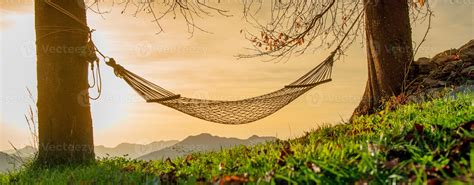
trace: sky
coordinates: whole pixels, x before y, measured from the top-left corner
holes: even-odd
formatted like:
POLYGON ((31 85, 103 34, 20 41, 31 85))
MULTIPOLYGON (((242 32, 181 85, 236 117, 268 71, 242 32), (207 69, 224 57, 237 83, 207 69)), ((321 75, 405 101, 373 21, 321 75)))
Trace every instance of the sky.
MULTIPOLYGON (((250 42, 244 39, 239 30, 250 27, 242 18, 241 5, 236 1, 231 1, 223 7, 228 9, 233 17, 213 16, 204 18, 197 23, 213 34, 197 31, 191 36, 182 20, 168 17, 161 21, 165 32, 157 35, 158 29, 148 14, 133 15, 134 11, 126 11, 123 15, 120 7, 113 7, 111 13, 101 15, 88 11, 88 26, 97 30, 93 35, 93 39, 101 51, 132 71, 173 92, 187 97, 224 100, 233 100, 256 96, 276 90, 293 81, 321 62, 329 54, 330 50, 315 50, 300 56, 296 56, 285 62, 262 62, 262 58, 242 59, 238 60, 235 55, 250 53, 244 48, 252 46, 250 42)), ((343 59, 336 62, 333 71, 333 81, 317 87, 308 92, 286 107, 267 118, 245 125, 222 125, 201 120, 160 105, 146 103, 122 80, 114 76, 113 71, 103 65, 102 69, 103 81, 103 93, 100 99, 91 103, 94 131, 94 141, 96 145, 114 146, 123 142, 144 144, 160 140, 183 139, 188 136, 204 133, 228 137, 247 138, 253 135, 274 136, 284 139, 301 136, 305 132, 323 125, 336 124, 348 119, 362 96, 367 77, 365 48, 360 39, 347 52, 343 59)), ((28 96, 27 87, 36 98, 36 74, 34 16, 32 0, 0 0, 0 111, 0 150, 11 149, 10 143, 17 147, 31 145, 31 136, 24 116, 28 111, 28 106, 34 106, 34 101, 28 96)), ((431 1, 435 16, 427 39, 416 56, 431 57, 437 53, 450 48, 457 48, 474 38, 474 2, 466 0, 431 1)), ((413 40, 419 43, 426 29, 426 23, 417 23, 413 28, 413 40)))

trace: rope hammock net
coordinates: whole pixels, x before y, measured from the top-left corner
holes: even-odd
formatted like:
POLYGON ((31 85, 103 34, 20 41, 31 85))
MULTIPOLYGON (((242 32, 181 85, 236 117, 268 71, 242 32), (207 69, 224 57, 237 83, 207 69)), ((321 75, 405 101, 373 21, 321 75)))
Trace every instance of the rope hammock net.
POLYGON ((142 97, 148 102, 158 103, 177 110, 194 117, 213 122, 224 124, 243 124, 253 122, 266 117, 276 112, 309 90, 318 85, 331 81, 331 75, 335 52, 332 52, 330 56, 317 66, 297 80, 281 89, 267 94, 242 100, 230 101, 208 100, 182 97, 178 94, 175 94, 125 69, 121 65, 117 64, 113 58, 110 58, 107 64, 113 68, 116 75, 124 80, 142 97))

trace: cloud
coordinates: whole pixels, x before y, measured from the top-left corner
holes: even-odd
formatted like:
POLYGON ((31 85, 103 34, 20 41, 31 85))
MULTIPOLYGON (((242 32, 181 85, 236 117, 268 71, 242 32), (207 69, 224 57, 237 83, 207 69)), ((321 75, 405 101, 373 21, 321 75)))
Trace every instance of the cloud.
POLYGON ((4 11, 21 12, 29 12, 33 11, 33 4, 34 6, 33 0, 0 0, 0 11, 4 11))

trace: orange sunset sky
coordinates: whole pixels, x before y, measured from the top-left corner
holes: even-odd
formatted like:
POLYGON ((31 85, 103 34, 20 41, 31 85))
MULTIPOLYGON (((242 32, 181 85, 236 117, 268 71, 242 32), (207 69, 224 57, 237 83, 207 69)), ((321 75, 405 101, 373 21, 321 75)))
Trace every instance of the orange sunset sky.
MULTIPOLYGON (((237 1, 221 1, 221 7, 230 11, 232 17, 214 16, 198 20, 197 23, 213 34, 195 31, 193 37, 186 31, 185 23, 179 19, 175 20, 170 16, 161 21, 165 32, 157 35, 157 26, 151 22, 151 16, 143 13, 133 17, 133 9, 121 14, 122 6, 113 7, 111 12, 102 16, 88 11, 88 22, 90 27, 97 30, 93 35, 96 45, 106 54, 115 58, 118 62, 132 71, 169 90, 187 97, 226 100, 232 100, 259 95, 278 89, 301 76, 324 59, 329 54, 329 50, 312 50, 301 56, 296 56, 285 62, 262 62, 262 58, 242 59, 237 61, 236 55, 250 53, 244 48, 252 46, 239 31, 244 28, 251 29, 242 17, 242 5, 237 1)), ((197 119, 158 104, 146 104, 125 82, 115 77, 111 69, 102 65, 103 93, 99 100, 91 102, 94 129, 95 145, 114 146, 122 142, 139 143, 143 144, 159 140, 182 139, 190 135, 205 133, 228 137, 246 138, 252 135, 275 136, 283 139, 300 136, 306 131, 324 124, 336 123, 348 119, 363 93, 367 77, 365 49, 361 37, 357 42, 351 46, 343 60, 336 61, 333 71, 333 81, 315 88, 281 110, 265 119, 245 125, 222 125, 197 119)), ((0 0, 0 79, 1 83, 0 100, 0 150, 10 149, 9 141, 17 147, 22 147, 31 143, 29 132, 24 116, 28 109, 28 105, 32 105, 25 88, 31 89, 36 95, 36 77, 34 19, 33 4, 31 0, 0 0)), ((435 15, 431 32, 417 55, 430 57, 439 52, 451 48, 457 48, 474 37, 474 1, 439 0, 432 4, 435 15)), ((413 26, 413 40, 419 43, 425 31, 427 24, 419 23, 413 26)), ((110 10, 108 6, 104 4, 104 10, 110 10)))

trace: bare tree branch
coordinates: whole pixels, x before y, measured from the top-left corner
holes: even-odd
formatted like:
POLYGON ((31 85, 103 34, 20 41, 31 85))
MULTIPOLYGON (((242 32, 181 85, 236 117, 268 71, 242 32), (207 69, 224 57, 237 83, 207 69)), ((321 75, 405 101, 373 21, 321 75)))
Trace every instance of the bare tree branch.
MULTIPOLYGON (((345 34, 349 34, 348 39, 342 44, 340 52, 343 52, 356 41, 357 38, 364 35, 364 19, 358 20, 353 30, 348 30, 348 25, 353 25, 358 13, 362 11, 364 4, 361 0, 270 0, 272 2, 260 0, 243 0, 244 8, 243 13, 247 21, 254 25, 257 30, 261 30, 259 34, 247 31, 243 31, 246 39, 252 42, 253 47, 248 48, 252 54, 242 54, 237 56, 240 58, 248 58, 262 56, 269 56, 271 60, 283 60, 294 54, 302 55, 311 47, 313 52, 320 49, 334 47, 343 38, 345 34), (265 15, 267 8, 271 14, 269 19, 263 20, 260 17, 265 15)), ((430 19, 432 13, 429 7, 429 2, 425 5, 426 9, 422 6, 410 0, 406 2, 411 5, 410 15, 414 25, 419 22, 423 23, 426 19, 430 19)))
MULTIPOLYGON (((196 29, 203 32, 210 33, 195 23, 196 18, 202 18, 205 16, 213 16, 214 13, 220 15, 227 17, 231 16, 228 11, 214 6, 204 0, 159 0, 161 1, 153 0, 112 0, 108 1, 104 0, 94 0, 87 3, 87 8, 93 12, 102 15, 111 12, 111 10, 106 11, 102 11, 99 6, 99 3, 111 3, 110 7, 118 6, 122 7, 121 14, 125 13, 126 11, 131 10, 133 16, 137 16, 143 12, 151 14, 153 18, 152 22, 156 24, 158 30, 157 34, 164 32, 164 29, 160 22, 167 17, 172 15, 173 19, 180 17, 185 20, 187 27, 187 31, 192 35, 196 29)), ((220 4, 220 1, 216 2, 220 4)))
POLYGON ((288 58, 288 56, 295 54, 299 55, 303 54, 311 47, 316 49, 325 48, 329 48, 337 44, 345 36, 348 31, 348 25, 356 24, 354 30, 348 35, 347 42, 340 48, 344 50, 355 40, 362 30, 363 20, 355 23, 357 15, 362 10, 363 5, 361 0, 346 1, 336 0, 272 0, 270 6, 271 16, 270 20, 263 24, 259 20, 258 15, 265 6, 262 1, 250 0, 244 0, 244 15, 248 21, 252 23, 259 30, 261 30, 260 35, 246 31, 244 36, 253 43, 253 47, 248 49, 254 53, 238 55, 239 58, 247 58, 259 56, 271 56, 270 60, 288 58))

